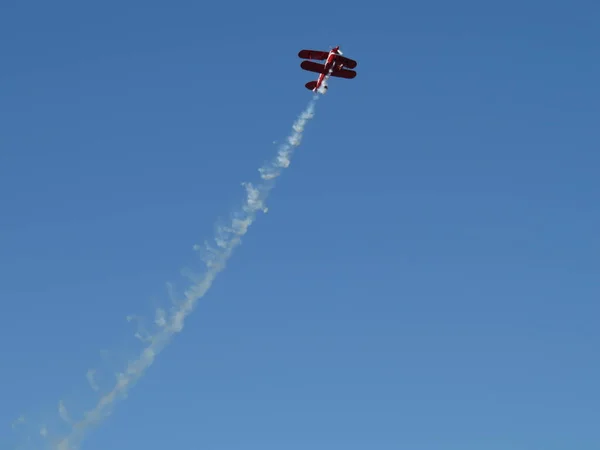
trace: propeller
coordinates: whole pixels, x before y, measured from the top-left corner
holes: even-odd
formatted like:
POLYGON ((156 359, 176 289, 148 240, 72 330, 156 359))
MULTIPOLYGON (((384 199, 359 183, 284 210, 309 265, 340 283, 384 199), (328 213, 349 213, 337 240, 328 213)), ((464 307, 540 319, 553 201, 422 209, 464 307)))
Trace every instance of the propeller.
MULTIPOLYGON (((338 53, 341 55, 343 55, 343 53, 338 47, 338 53)), ((329 47, 330 51, 335 47, 330 45, 329 47)))

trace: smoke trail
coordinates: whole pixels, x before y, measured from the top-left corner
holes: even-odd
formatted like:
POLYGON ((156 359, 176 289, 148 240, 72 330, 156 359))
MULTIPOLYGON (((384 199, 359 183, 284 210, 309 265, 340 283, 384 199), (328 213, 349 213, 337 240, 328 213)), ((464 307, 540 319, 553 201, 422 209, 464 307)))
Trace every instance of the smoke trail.
MULTIPOLYGON (((300 145, 304 129, 308 121, 313 117, 316 103, 319 97, 316 93, 293 125, 293 131, 279 148, 276 157, 259 169, 262 180, 257 186, 245 182, 246 198, 241 208, 232 215, 230 223, 217 229, 213 245, 206 243, 204 249, 198 246, 194 248, 203 252, 206 272, 184 292, 184 298, 176 302, 169 312, 162 309, 156 309, 154 322, 155 332, 143 338, 148 344, 134 360, 129 361, 124 371, 118 374, 116 383, 110 391, 101 397, 92 409, 84 412, 82 419, 76 422, 68 416, 65 406, 60 403, 60 415, 71 424, 70 432, 65 436, 53 442, 54 450, 72 450, 78 448, 85 436, 86 432, 99 423, 111 413, 112 408, 119 399, 123 399, 131 388, 153 363, 158 354, 167 346, 174 335, 182 331, 186 317, 192 312, 198 300, 202 298, 210 288, 217 275, 224 269, 228 260, 254 221, 259 211, 266 212, 265 201, 275 184, 275 180, 290 164, 295 148, 300 145)), ((93 380, 91 371, 88 377, 93 380)))

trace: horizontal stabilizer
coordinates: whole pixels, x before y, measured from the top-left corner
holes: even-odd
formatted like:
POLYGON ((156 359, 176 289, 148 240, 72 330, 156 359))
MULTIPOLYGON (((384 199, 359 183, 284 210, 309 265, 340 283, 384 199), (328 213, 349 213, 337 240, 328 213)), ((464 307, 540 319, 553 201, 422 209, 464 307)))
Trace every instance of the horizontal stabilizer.
POLYGON ((318 82, 313 80, 305 84, 305 87, 310 90, 314 90, 318 82))

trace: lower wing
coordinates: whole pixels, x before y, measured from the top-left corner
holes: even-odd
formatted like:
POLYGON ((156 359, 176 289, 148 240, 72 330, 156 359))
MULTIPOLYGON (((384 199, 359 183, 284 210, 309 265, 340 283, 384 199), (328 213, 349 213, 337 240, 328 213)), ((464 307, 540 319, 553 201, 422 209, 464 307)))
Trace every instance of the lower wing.
POLYGON ((357 73, 352 70, 343 69, 339 70, 334 70, 331 74, 331 76, 336 77, 348 79, 352 79, 356 77, 357 73))
POLYGON ((324 65, 309 61, 303 61, 300 65, 302 69, 312 72, 319 73, 324 73, 325 69, 324 65))

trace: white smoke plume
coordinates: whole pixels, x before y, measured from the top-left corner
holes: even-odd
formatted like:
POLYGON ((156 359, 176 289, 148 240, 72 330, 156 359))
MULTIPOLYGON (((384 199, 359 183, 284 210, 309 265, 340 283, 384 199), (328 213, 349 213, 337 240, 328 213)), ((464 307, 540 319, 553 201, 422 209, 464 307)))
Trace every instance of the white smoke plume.
MULTIPOLYGON (((204 247, 194 245, 194 250, 201 250, 206 269, 203 275, 197 277, 184 293, 182 298, 173 300, 173 305, 169 311, 160 308, 156 310, 151 332, 147 330, 141 340, 145 346, 138 356, 128 362, 124 370, 116 375, 116 382, 112 388, 98 399, 94 407, 83 413, 83 417, 77 419, 68 413, 62 400, 59 404, 58 412, 64 423, 69 424, 69 431, 58 437, 52 437, 50 443, 52 450, 74 450, 79 448, 87 432, 109 415, 118 400, 126 398, 128 392, 153 363, 160 352, 167 346, 174 335, 182 331, 186 317, 192 313, 197 302, 207 293, 216 277, 225 267, 233 252, 254 221, 258 212, 267 212, 265 201, 275 184, 275 180, 290 164, 295 148, 300 145, 306 124, 313 117, 316 103, 319 97, 316 93, 292 126, 293 131, 279 147, 275 158, 259 169, 262 181, 257 184, 243 183, 246 193, 246 197, 240 209, 233 213, 228 224, 218 227, 212 243, 205 243, 204 247)), ((86 374, 89 384, 95 392, 99 389, 94 378, 95 372, 91 370, 86 374)), ((39 432, 44 437, 51 438, 45 425, 39 432)))
POLYGON ((86 374, 86 378, 90 386, 94 391, 98 391, 99 387, 96 382, 94 377, 95 375, 95 369, 89 369, 86 374))
POLYGON ((11 427, 14 429, 21 425, 25 423, 25 417, 24 415, 20 415, 12 424, 11 427))

